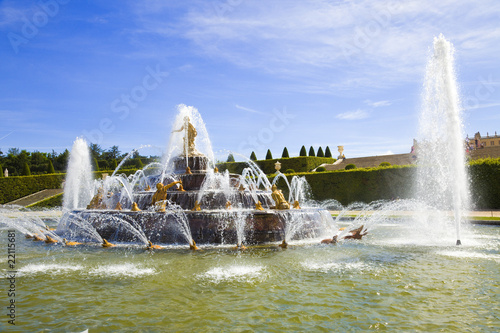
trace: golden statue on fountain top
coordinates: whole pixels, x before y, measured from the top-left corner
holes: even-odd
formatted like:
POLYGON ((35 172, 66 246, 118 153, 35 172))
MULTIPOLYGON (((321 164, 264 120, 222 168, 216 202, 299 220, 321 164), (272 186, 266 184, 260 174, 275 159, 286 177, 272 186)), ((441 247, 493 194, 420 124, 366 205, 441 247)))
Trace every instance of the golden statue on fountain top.
POLYGON ((184 124, 180 129, 172 131, 173 132, 181 132, 185 129, 186 133, 184 137, 184 146, 183 153, 186 154, 186 151, 188 156, 192 156, 199 155, 201 154, 196 150, 195 145, 195 139, 197 135, 197 132, 195 128, 190 121, 190 119, 188 116, 184 117, 184 124))

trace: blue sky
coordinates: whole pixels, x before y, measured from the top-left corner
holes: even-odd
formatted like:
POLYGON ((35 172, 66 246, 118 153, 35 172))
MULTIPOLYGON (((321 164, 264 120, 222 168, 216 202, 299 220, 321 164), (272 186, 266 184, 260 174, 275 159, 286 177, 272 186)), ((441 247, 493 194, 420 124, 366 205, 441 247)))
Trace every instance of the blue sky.
POLYGON ((249 156, 252 150, 262 159, 269 147, 277 158, 285 145, 291 155, 298 155, 301 146, 329 146, 335 155, 337 145, 344 145, 346 157, 407 153, 416 134, 422 84, 433 38, 441 33, 454 44, 457 72, 463 104, 465 134, 500 132, 500 2, 492 0, 478 2, 454 0, 430 1, 425 0, 393 1, 272 1, 225 0, 215 1, 96 1, 52 0, 30 1, 7 0, 0 3, 0 149, 5 152, 11 147, 43 151, 70 149, 75 138, 82 135, 106 149, 115 144, 125 153, 142 145, 154 145, 144 154, 160 154, 166 145, 178 104, 192 105, 201 112, 215 151, 230 150, 249 156))

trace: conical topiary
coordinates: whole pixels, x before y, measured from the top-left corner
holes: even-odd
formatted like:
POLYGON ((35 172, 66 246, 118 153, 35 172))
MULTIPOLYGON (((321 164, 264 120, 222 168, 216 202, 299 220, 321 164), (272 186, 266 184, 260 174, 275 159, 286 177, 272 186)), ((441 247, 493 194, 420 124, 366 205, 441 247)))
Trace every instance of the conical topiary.
POLYGON ((266 155, 266 160, 271 159, 273 159, 272 154, 269 148, 266 155))
POLYGON ((47 169, 47 173, 50 174, 54 174, 55 172, 52 161, 49 158, 49 161, 47 169))
POLYGON ((317 157, 324 157, 324 153, 321 147, 320 146, 317 153, 317 157))
POLYGON ((258 160, 257 159, 256 155, 254 151, 253 150, 250 156, 250 160, 254 161, 258 160))
POLYGON ((327 145, 325 152, 325 157, 330 158, 332 158, 332 155, 329 147, 327 145))
POLYGON ((289 154, 287 149, 285 146, 282 153, 282 158, 289 158, 289 154))
POLYGON ((99 167, 98 162, 96 158, 94 158, 93 161, 93 167, 94 171, 99 171, 99 167))
POLYGON ((301 150, 300 151, 299 156, 305 156, 303 157, 307 156, 307 154, 305 146, 302 146, 301 150))
POLYGON ((138 157, 134 159, 135 161, 134 160, 135 164, 135 167, 138 169, 142 169, 144 166, 140 158, 138 157))
POLYGON ((4 177, 4 171, 0 163, 0 177, 4 177))
POLYGON ((28 163, 26 163, 28 162, 24 163, 23 168, 22 175, 25 176, 30 176, 31 174, 31 173, 28 163))
POLYGON ((231 154, 228 155, 227 162, 235 162, 235 160, 233 154, 229 153, 231 154))
POLYGON ((311 146, 309 150, 309 152, 308 156, 315 157, 313 156, 317 156, 315 154, 314 148, 311 146))

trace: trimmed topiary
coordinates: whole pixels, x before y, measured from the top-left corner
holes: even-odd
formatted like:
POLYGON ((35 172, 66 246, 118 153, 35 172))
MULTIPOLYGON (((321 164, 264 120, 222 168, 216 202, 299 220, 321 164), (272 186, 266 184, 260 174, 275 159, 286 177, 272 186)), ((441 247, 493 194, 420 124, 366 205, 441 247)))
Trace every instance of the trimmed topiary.
POLYGON ((256 155, 254 151, 253 150, 250 156, 250 160, 254 161, 258 160, 257 159, 256 155))
POLYGON ((326 168, 322 166, 321 166, 317 168, 316 167, 316 172, 322 172, 326 171, 326 168))
POLYGON ((291 169, 287 169, 285 172, 285 174, 295 173, 295 170, 291 169))
POLYGON ((307 155, 306 149, 305 146, 302 146, 301 150, 300 151, 299 156, 304 157, 308 156, 307 155))
POLYGON ((289 158, 289 154, 287 149, 285 146, 282 153, 282 158, 289 158))
POLYGON ((325 156, 323 157, 331 158, 332 156, 331 152, 329 147, 327 145, 325 152, 325 156))
POLYGON ((319 157, 325 157, 324 154, 324 153, 321 147, 319 147, 318 151, 316 156, 319 157))
POLYGON ((355 164, 348 164, 345 166, 345 170, 349 170, 356 169, 356 168, 355 164))
POLYGON ((272 154, 269 148, 266 155, 266 160, 273 159, 272 154))
POLYGON ((25 164, 24 162, 22 173, 23 176, 31 176, 31 172, 28 164, 27 161, 25 164))
POLYGON ((93 171, 100 171, 99 169, 99 165, 97 159, 95 158, 94 157, 93 162, 94 162, 92 168, 93 166, 93 171))
POLYGON ((228 155, 227 162, 235 162, 235 160, 233 154, 229 153, 231 154, 228 155))
POLYGON ((0 178, 3 177, 4 177, 4 171, 0 163, 0 178))
POLYGON ((378 165, 381 167, 388 167, 392 165, 388 162, 383 162, 378 165))
POLYGON ((140 158, 138 157, 133 160, 135 160, 134 163, 136 168, 138 169, 142 169, 144 166, 140 158))
POLYGON ((55 172, 52 161, 49 158, 49 161, 47 169, 47 174, 54 174, 55 172))
POLYGON ((314 148, 311 146, 309 150, 309 152, 308 156, 313 157, 317 156, 315 154, 314 148))
POLYGON ((113 170, 117 170, 116 169, 118 165, 116 159, 113 159, 112 162, 111 167, 113 170))

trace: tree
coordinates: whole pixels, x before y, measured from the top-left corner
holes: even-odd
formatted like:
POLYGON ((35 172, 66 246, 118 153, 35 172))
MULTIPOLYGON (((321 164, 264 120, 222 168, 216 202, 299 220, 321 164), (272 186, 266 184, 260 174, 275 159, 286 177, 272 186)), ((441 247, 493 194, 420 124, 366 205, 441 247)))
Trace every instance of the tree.
POLYGON ((98 159, 94 157, 93 159, 93 163, 92 167, 94 171, 99 171, 99 165, 97 160, 98 159))
POLYGON ((258 160, 257 159, 256 155, 254 151, 253 150, 250 156, 250 160, 254 161, 258 160))
POLYGON ((31 176, 31 172, 29 166, 27 162, 25 162, 23 166, 22 175, 25 176, 31 176))
POLYGON ((309 152, 308 156, 315 157, 313 156, 317 156, 315 154, 314 148, 311 146, 309 150, 309 152))
POLYGON ((20 154, 20 152, 19 148, 9 148, 8 151, 8 155, 11 155, 16 156, 20 154))
POLYGON ((100 146, 100 145, 94 143, 90 143, 89 148, 93 158, 95 159, 100 158, 103 151, 103 150, 100 146))
POLYGON ((54 174, 55 172, 53 164, 51 160, 49 159, 47 170, 47 173, 50 174, 54 174))
POLYGON ((323 151, 321 147, 320 146, 317 153, 317 157, 324 157, 324 155, 323 151))
POLYGON ((300 151, 299 156, 307 156, 307 154, 305 146, 302 146, 302 147, 300 151))
POLYGON ((228 155, 227 162, 235 162, 235 161, 234 157, 232 153, 231 153, 228 155))
POLYGON ((114 159, 113 158, 111 166, 113 170, 116 170, 117 166, 119 165, 117 165, 117 161, 118 160, 114 159))
POLYGON ((138 157, 134 159, 135 163, 135 167, 138 169, 142 169, 144 166, 140 158, 138 158, 138 157))
POLYGON ((287 149, 285 146, 282 153, 282 158, 289 158, 289 154, 287 149))
POLYGON ((266 155, 266 160, 273 159, 272 154, 269 148, 266 155))
POLYGON ((107 152, 108 153, 107 156, 109 159, 116 159, 120 156, 120 152, 118 146, 115 145, 111 147, 107 152))
POLYGON ((330 158, 332 158, 332 155, 329 147, 327 145, 325 152, 325 157, 330 158))

